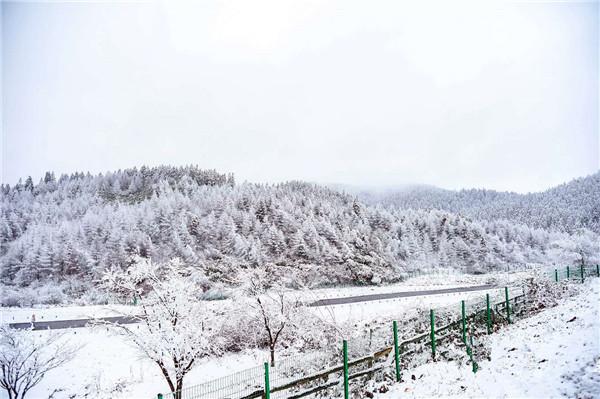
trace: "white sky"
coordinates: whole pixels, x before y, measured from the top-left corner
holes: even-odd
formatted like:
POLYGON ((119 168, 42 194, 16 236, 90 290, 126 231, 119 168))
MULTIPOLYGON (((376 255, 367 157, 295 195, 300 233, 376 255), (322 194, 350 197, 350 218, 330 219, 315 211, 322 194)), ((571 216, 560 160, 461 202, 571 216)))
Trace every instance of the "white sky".
POLYGON ((3 87, 2 182, 12 183, 31 174, 37 182, 45 170, 101 172, 131 166, 191 163, 225 172, 234 172, 238 181, 280 181, 293 179, 359 185, 431 184, 446 188, 481 187, 522 192, 539 190, 599 170, 599 2, 317 1, 288 0, 215 2, 206 0, 192 3, 156 2, 22 2, 2 4, 2 69, 3 87))

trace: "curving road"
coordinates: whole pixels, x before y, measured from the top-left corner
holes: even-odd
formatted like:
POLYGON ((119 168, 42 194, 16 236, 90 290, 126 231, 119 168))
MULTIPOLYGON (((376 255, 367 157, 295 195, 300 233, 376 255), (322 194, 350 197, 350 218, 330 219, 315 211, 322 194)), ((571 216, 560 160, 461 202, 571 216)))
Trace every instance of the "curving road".
MULTIPOLYGON (((357 303, 398 298, 444 294, 449 293, 456 293, 486 290, 496 288, 494 285, 481 285, 479 286, 461 287, 438 289, 414 291, 408 291, 388 293, 362 295, 336 298, 331 298, 318 300, 307 305, 313 307, 357 303)), ((17 329, 49 330, 72 328, 80 328, 88 326, 94 321, 101 321, 122 324, 132 324, 140 321, 140 318, 135 316, 113 316, 94 319, 81 319, 46 321, 41 321, 33 323, 28 322, 22 323, 10 323, 9 327, 17 329)))

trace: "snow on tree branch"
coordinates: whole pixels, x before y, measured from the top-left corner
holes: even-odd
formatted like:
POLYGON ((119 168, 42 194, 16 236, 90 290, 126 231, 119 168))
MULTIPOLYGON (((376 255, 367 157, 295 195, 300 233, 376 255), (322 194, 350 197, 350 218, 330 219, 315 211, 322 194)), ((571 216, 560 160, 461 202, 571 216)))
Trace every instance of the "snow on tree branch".
POLYGON ((171 391, 180 392, 183 386, 184 377, 199 359, 222 353, 222 339, 215 334, 218 329, 218 318, 198 300, 198 289, 190 277, 191 271, 177 259, 164 264, 156 264, 146 259, 137 258, 131 267, 122 272, 112 271, 106 274, 104 280, 107 286, 125 293, 141 296, 141 312, 139 316, 140 326, 109 323, 115 331, 133 342, 141 353, 154 362, 160 369, 171 391))
POLYGON ((64 338, 64 334, 52 332, 45 333, 40 337, 34 336, 32 331, 15 330, 5 326, 0 326, 0 367, 2 374, 0 378, 0 387, 7 391, 9 399, 20 399, 25 398, 26 394, 43 379, 46 373, 72 360, 79 348, 71 344, 64 338))

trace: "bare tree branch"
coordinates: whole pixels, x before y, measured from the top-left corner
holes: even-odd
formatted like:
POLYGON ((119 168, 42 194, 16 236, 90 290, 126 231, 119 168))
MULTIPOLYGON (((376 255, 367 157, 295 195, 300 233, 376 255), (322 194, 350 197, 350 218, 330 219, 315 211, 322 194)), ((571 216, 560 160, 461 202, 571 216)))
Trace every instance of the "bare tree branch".
POLYGON ((2 372, 0 379, 0 386, 7 391, 9 399, 22 399, 35 386, 41 381, 47 372, 61 366, 72 359, 80 348, 63 341, 58 341, 65 335, 52 332, 45 336, 38 339, 33 336, 31 331, 20 331, 11 329, 7 326, 0 326, 0 368, 2 372))

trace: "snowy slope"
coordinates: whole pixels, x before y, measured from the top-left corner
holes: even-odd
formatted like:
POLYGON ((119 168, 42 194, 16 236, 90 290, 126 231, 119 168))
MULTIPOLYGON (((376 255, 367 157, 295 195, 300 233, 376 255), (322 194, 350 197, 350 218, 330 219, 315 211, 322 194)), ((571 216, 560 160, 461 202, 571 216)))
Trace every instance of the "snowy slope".
POLYGON ((530 318, 519 321, 488 338, 491 349, 491 361, 483 360, 479 362, 480 370, 474 375, 469 366, 445 362, 431 363, 404 372, 404 383, 394 385, 391 391, 375 396, 380 399, 405 397, 509 397, 550 398, 561 397, 600 398, 600 281, 595 279, 585 284, 578 296, 567 299, 564 303, 530 318))

